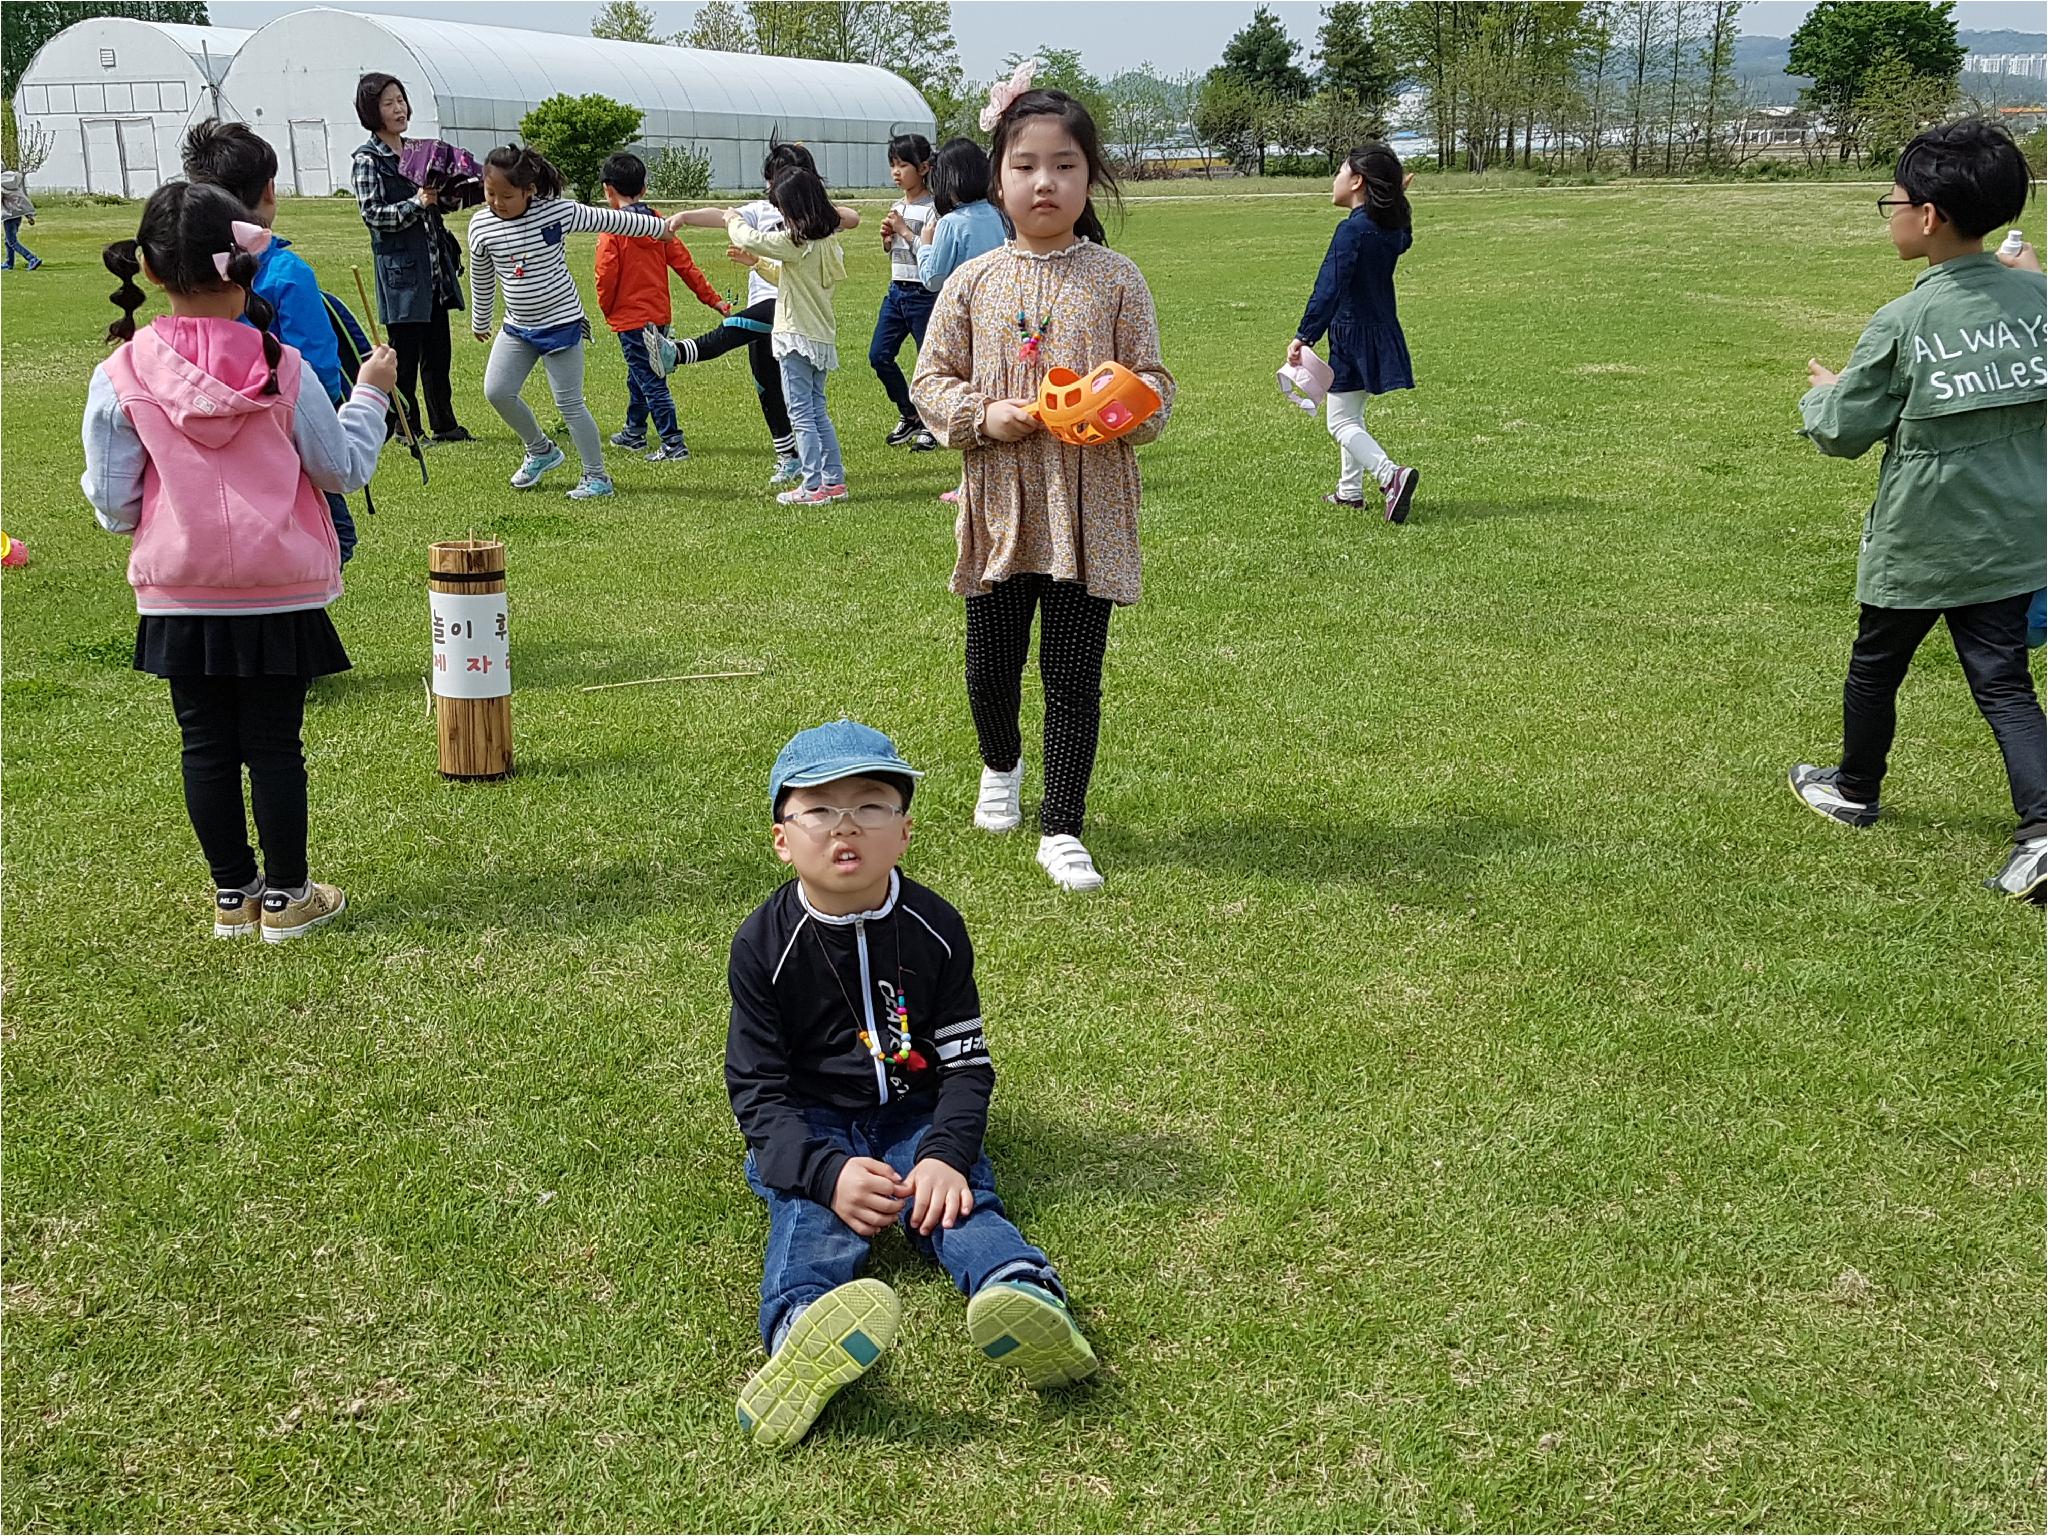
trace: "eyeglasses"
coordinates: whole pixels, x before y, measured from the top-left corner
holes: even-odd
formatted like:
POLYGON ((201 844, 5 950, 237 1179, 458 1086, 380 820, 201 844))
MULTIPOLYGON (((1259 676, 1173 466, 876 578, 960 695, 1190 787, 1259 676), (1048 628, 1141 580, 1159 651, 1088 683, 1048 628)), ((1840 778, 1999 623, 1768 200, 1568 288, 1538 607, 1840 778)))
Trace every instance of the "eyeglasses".
POLYGON ((783 819, 786 823, 793 823, 810 835, 822 837, 834 832, 844 819, 851 819, 856 827, 864 831, 882 831, 905 815, 905 807, 869 801, 856 807, 815 806, 787 814, 783 819))
POLYGON ((1910 198, 1902 199, 1881 198, 1877 199, 1875 205, 1881 219, 1888 222, 1896 208, 1919 206, 1919 201, 1910 198))

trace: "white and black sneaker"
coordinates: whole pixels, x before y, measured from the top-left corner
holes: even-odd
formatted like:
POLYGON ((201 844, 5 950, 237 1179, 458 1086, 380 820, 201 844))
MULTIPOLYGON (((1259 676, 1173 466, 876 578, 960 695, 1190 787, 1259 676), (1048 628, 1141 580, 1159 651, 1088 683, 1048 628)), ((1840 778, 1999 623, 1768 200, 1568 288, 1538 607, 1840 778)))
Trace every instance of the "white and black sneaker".
POLYGON ((2041 904, 2048 899, 2048 837, 2034 837, 2017 843, 2007 861, 1997 874, 1983 883, 1987 888, 2013 899, 2041 904))
POLYGON ((913 453, 931 452, 937 450, 939 446, 938 440, 932 432, 921 425, 910 441, 909 446, 913 453))
POLYGON ((1839 767, 1823 768, 1808 764, 1797 764, 1789 771, 1788 780, 1792 792, 1810 809, 1819 814, 1846 825, 1861 828, 1872 826, 1878 819, 1881 807, 1877 801, 1861 802, 1848 799, 1839 790, 1839 767))
POLYGON ((924 428, 921 420, 914 416, 907 416, 900 419, 887 435, 886 444, 892 447, 901 446, 912 441, 924 428))

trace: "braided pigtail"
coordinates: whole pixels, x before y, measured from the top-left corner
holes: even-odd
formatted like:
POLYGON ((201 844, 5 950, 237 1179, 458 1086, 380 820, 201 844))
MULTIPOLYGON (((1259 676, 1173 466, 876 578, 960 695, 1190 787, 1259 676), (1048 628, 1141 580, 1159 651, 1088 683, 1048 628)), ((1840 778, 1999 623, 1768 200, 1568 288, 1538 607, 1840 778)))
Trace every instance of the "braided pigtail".
POLYGON ((270 396, 278 393, 277 370, 281 360, 281 345, 271 328, 275 315, 274 307, 255 291, 254 283, 260 265, 256 255, 238 250, 228 263, 227 280, 246 290, 245 313, 250 322, 262 333, 262 347, 269 371, 263 393, 270 396))
POLYGON ((104 248, 102 259, 107 270, 121 279, 121 286, 109 295, 110 301, 124 313, 109 325, 105 339, 110 344, 131 340, 135 332, 135 314, 145 302, 147 296, 135 280, 141 266, 138 241, 130 239, 113 242, 104 248))

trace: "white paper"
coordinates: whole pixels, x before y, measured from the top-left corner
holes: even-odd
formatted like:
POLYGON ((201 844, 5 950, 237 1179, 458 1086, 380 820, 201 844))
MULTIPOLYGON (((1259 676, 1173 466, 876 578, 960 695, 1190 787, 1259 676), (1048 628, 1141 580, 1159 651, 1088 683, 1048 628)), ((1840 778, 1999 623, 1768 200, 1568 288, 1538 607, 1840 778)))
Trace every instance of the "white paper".
POLYGON ((437 696, 456 698, 497 698, 511 694, 507 593, 453 594, 429 590, 433 657, 431 675, 432 689, 437 696))

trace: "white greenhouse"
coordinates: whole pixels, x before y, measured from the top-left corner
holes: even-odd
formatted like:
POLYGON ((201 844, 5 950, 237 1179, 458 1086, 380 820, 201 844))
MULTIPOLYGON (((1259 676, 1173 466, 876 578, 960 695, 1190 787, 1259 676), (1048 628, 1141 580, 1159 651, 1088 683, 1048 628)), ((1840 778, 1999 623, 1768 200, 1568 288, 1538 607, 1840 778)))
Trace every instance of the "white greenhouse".
POLYGON ((888 183, 887 140, 898 132, 932 133, 933 117, 918 91, 894 73, 873 66, 707 51, 406 16, 310 8, 285 15, 256 30, 239 49, 222 88, 228 113, 251 123, 278 150, 280 191, 319 196, 350 185, 352 152, 368 137, 353 112, 356 81, 364 71, 384 71, 404 81, 414 113, 408 136, 442 138, 478 154, 519 137, 519 121, 537 102, 554 94, 602 94, 643 110, 639 151, 693 145, 710 154, 713 186, 726 189, 758 187, 760 163, 772 136, 809 145, 826 179, 836 186, 878 186, 888 183))
POLYGON ((142 197, 180 173, 181 139, 191 123, 217 113, 216 96, 237 51, 253 34, 249 31, 104 17, 78 22, 44 43, 22 76, 14 102, 24 134, 33 124, 52 136, 49 158, 32 177, 34 187, 142 197))

